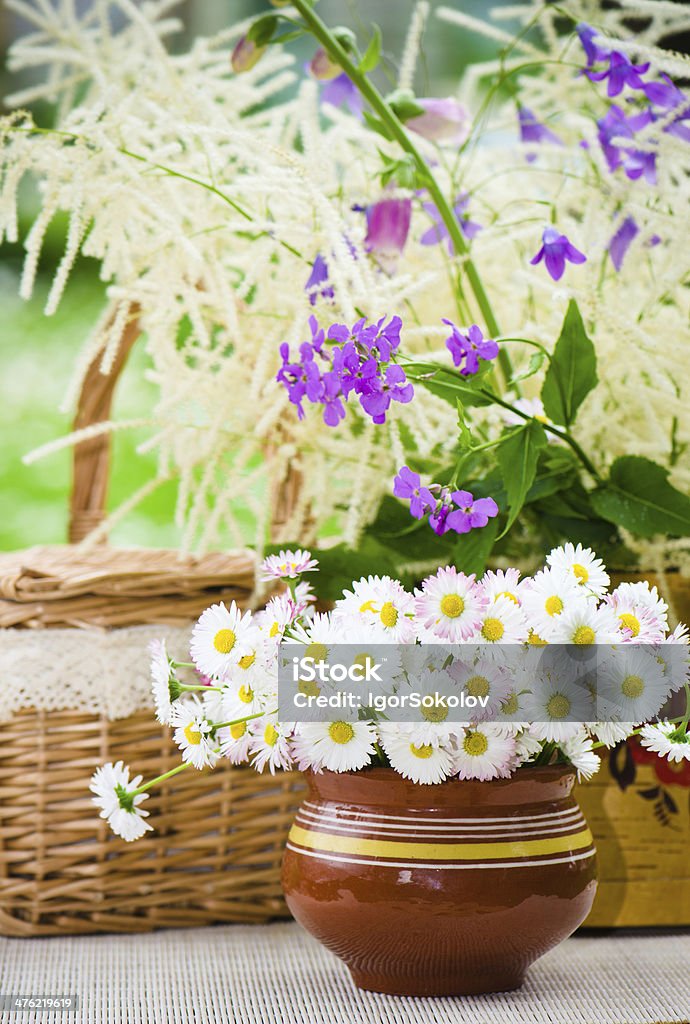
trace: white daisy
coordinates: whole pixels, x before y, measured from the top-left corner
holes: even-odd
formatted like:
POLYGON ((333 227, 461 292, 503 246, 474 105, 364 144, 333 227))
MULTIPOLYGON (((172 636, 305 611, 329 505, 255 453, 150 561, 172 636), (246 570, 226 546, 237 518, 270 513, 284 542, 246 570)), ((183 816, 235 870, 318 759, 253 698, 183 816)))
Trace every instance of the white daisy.
POLYGON ((495 644, 499 645, 521 643, 527 639, 528 629, 525 617, 521 609, 510 597, 500 596, 484 611, 475 631, 471 638, 471 642, 490 645, 495 644))
POLYGON ((461 658, 453 661, 448 669, 448 673, 456 683, 457 687, 469 697, 476 698, 479 703, 475 707, 468 710, 468 716, 474 721, 480 721, 489 718, 494 719, 501 714, 502 707, 511 695, 512 681, 506 672, 498 665, 486 658, 473 659, 471 663, 465 662, 461 658))
POLYGON ((642 745, 673 762, 679 762, 683 760, 690 760, 690 734, 687 729, 668 721, 661 721, 657 723, 644 725, 640 731, 640 741, 642 745))
POLYGON ((632 646, 621 645, 609 653, 597 667, 597 695, 611 707, 604 717, 621 721, 639 723, 652 718, 659 712, 667 697, 669 688, 662 666, 657 658, 646 649, 639 649, 632 646))
POLYGON ((129 769, 121 760, 116 763, 106 763, 95 772, 90 783, 90 789, 94 795, 93 801, 100 809, 100 817, 107 820, 114 833, 129 842, 139 838, 153 828, 144 820, 150 813, 140 806, 150 795, 146 792, 137 794, 134 792, 142 782, 142 776, 138 775, 130 781, 129 776, 129 769))
POLYGON ((167 653, 165 640, 155 639, 149 645, 149 652, 151 656, 151 666, 152 688, 157 720, 162 724, 170 725, 171 721, 173 705, 173 695, 170 683, 172 672, 172 663, 167 653))
POLYGON ((588 548, 584 548, 580 543, 576 546, 569 542, 563 546, 555 548, 551 551, 546 560, 548 565, 574 579, 579 584, 598 596, 603 596, 609 585, 610 579, 605 570, 603 561, 597 558, 594 552, 588 548))
POLYGON ((311 617, 313 613, 313 606, 316 601, 316 597, 314 593, 313 588, 309 581, 300 580, 294 587, 294 598, 297 608, 297 614, 301 616, 311 617))
POLYGON ((380 724, 379 731, 382 746, 392 767, 404 777, 416 783, 427 784, 442 783, 453 771, 454 760, 452 752, 439 744, 428 743, 420 743, 411 736, 407 728, 391 724, 380 724))
POLYGON ((589 722, 585 723, 591 735, 597 740, 602 743, 608 748, 612 748, 629 737, 633 731, 634 727, 634 723, 617 722, 589 722))
POLYGON ((223 721, 233 721, 261 713, 275 705, 277 696, 274 679, 263 676, 252 683, 239 681, 226 684, 222 691, 222 704, 221 717, 223 721))
POLYGON ((423 582, 421 590, 415 590, 415 614, 420 625, 434 637, 449 640, 454 643, 467 639, 476 629, 482 614, 488 603, 488 599, 476 584, 474 575, 468 576, 451 566, 437 570, 436 574, 426 578, 423 582))
POLYGON ((567 644, 589 649, 595 645, 607 644, 611 645, 620 641, 620 633, 616 617, 610 606, 603 604, 597 607, 593 602, 582 602, 571 606, 554 619, 549 639, 552 643, 567 644))
POLYGON ((515 734, 516 748, 516 766, 518 766, 532 762, 541 752, 543 748, 543 744, 541 740, 533 734, 530 725, 515 734))
POLYGON ((605 599, 613 609, 625 638, 638 643, 653 643, 663 641, 668 627, 668 606, 659 596, 655 586, 650 589, 648 581, 622 583, 605 599))
POLYGON ((427 668, 406 680, 399 692, 401 696, 415 694, 421 702, 421 706, 409 714, 420 717, 420 721, 414 724, 415 731, 414 742, 420 744, 446 742, 453 727, 448 721, 450 711, 449 698, 459 697, 460 687, 447 671, 427 668))
POLYGON ((264 580, 294 578, 306 572, 317 571, 318 561, 312 558, 309 551, 299 549, 295 551, 289 550, 282 550, 276 555, 270 555, 263 560, 260 567, 260 578, 264 580))
POLYGON ((214 767, 218 756, 217 742, 212 735, 213 725, 206 719, 202 704, 196 697, 192 697, 175 706, 172 723, 175 729, 173 736, 175 742, 182 752, 182 759, 200 770, 206 767, 214 767))
POLYGON ((654 653, 662 667, 668 687, 673 692, 682 689, 690 679, 690 654, 688 632, 688 627, 680 623, 665 640, 654 648, 654 653))
POLYGON ((599 756, 594 753, 592 740, 583 728, 577 734, 559 744, 561 752, 577 771, 578 780, 589 779, 598 771, 601 763, 599 756))
POLYGON ((253 739, 248 722, 242 721, 229 726, 225 726, 218 730, 217 736, 220 744, 220 754, 229 759, 231 763, 236 765, 248 762, 250 749, 253 739))
POLYGON ((285 631, 296 620, 298 613, 297 605, 289 591, 269 599, 265 609, 256 614, 256 621, 258 626, 268 638, 280 642, 285 631))
POLYGON ((594 709, 594 705, 590 691, 577 674, 566 670, 562 672, 549 673, 545 672, 538 673, 532 681, 531 690, 526 702, 527 718, 532 723, 531 734, 537 738, 545 741, 558 743, 576 734, 581 729, 581 723, 591 719, 594 709))
POLYGON ((276 769, 289 770, 292 766, 290 741, 291 727, 287 727, 278 722, 274 716, 268 716, 252 724, 250 750, 252 767, 262 773, 266 767, 274 775, 276 769))
POLYGON ((383 640, 389 640, 395 643, 410 643, 415 640, 416 632, 414 618, 415 598, 405 590, 400 582, 389 577, 370 576, 353 583, 353 591, 344 591, 344 597, 336 602, 335 619, 339 620, 350 615, 360 615, 365 622, 375 627, 383 640))
POLYGON ((572 576, 553 569, 544 569, 524 582, 521 597, 522 607, 531 626, 541 638, 550 639, 553 632, 554 620, 566 611, 582 602, 593 602, 595 599, 579 586, 572 576))
POLYGON ((309 768, 318 772, 324 769, 336 772, 353 771, 359 770, 369 764, 375 752, 374 744, 377 736, 374 726, 368 722, 357 722, 333 721, 335 722, 301 723, 296 726, 293 741, 293 756, 301 772, 309 768))
POLYGON ((258 631, 252 621, 251 612, 242 613, 233 600, 229 609, 222 603, 213 605, 202 613, 193 630, 190 650, 192 659, 201 673, 211 677, 225 678, 233 669, 241 657, 251 653, 255 649, 258 631))
MULTIPOLYGON (((513 402, 514 408, 520 411, 544 424, 555 425, 545 412, 542 400, 538 397, 532 398, 519 398, 513 402)), ((524 426, 525 420, 514 411, 500 409, 501 420, 507 425, 524 426)), ((562 440, 552 433, 547 433, 547 439, 550 444, 566 444, 562 440)))
POLYGON ((198 696, 203 703, 204 715, 207 720, 211 722, 218 722, 223 721, 225 717, 223 711, 223 689, 214 686, 203 692, 199 691, 198 696))
POLYGON ((454 753, 454 772, 460 779, 477 779, 485 781, 495 778, 505 778, 510 776, 517 763, 517 744, 514 738, 506 735, 495 725, 483 724, 461 732, 458 736, 454 753))
POLYGON ((505 570, 487 570, 479 583, 479 588, 488 599, 490 603, 502 596, 510 598, 518 605, 522 605, 522 591, 528 580, 520 580, 520 571, 514 568, 509 568, 505 570))

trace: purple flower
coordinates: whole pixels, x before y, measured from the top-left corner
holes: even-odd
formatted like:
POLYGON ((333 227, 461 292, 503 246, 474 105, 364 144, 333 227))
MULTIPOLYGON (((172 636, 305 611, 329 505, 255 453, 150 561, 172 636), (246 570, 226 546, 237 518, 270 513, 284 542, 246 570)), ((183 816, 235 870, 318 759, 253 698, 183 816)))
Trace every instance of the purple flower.
POLYGON ((642 76, 649 70, 650 64, 636 65, 623 53, 614 50, 609 57, 609 67, 601 71, 586 70, 586 76, 593 81, 600 81, 608 79, 607 92, 608 97, 612 98, 619 95, 626 86, 634 90, 642 90, 646 87, 642 76))
POLYGON ((586 261, 586 256, 571 244, 566 235, 559 233, 556 228, 549 227, 544 230, 542 238, 542 246, 535 256, 529 261, 533 265, 538 265, 543 259, 548 272, 554 281, 558 281, 563 276, 566 262, 581 264, 586 261))
POLYGON ((404 465, 394 479, 393 494, 399 498, 410 501, 410 515, 419 520, 436 506, 436 500, 429 489, 421 486, 421 479, 419 474, 415 473, 404 465))
POLYGON ((609 253, 613 264, 617 272, 620 271, 628 249, 633 240, 639 232, 639 228, 632 216, 628 216, 624 220, 610 240, 609 247, 609 253))
POLYGON ((320 99, 322 103, 327 103, 336 107, 347 106, 351 113, 360 119, 362 118, 363 104, 362 98, 356 87, 344 72, 324 83, 321 89, 320 99))
POLYGON ((367 250, 388 254, 402 252, 406 243, 410 226, 412 207, 412 200, 408 198, 401 199, 385 198, 366 208, 367 234, 365 240, 365 246, 367 250))
POLYGON ((604 118, 598 121, 598 138, 610 171, 614 171, 621 166, 628 178, 634 180, 642 176, 651 184, 656 184, 656 153, 650 150, 641 150, 632 145, 621 144, 621 140, 634 141, 636 132, 652 123, 655 119, 653 113, 649 110, 627 117, 618 105, 613 104, 604 118))
POLYGON ((385 422, 385 416, 392 400, 405 404, 411 401, 414 396, 413 385, 408 382, 403 369, 396 364, 391 364, 385 370, 384 376, 370 377, 360 393, 360 403, 365 412, 369 414, 375 424, 381 424, 385 422))
POLYGON ((671 122, 665 126, 664 131, 690 143, 690 126, 684 122, 690 121, 690 100, 675 84, 668 75, 661 74, 662 81, 646 83, 644 89, 647 98, 653 106, 659 107, 664 111, 669 112, 679 107, 681 108, 671 122))
POLYGON ((472 375, 478 372, 480 359, 487 361, 496 358, 499 352, 499 346, 493 339, 484 338, 481 329, 475 324, 471 325, 466 335, 462 334, 458 327, 451 321, 444 318, 442 322, 451 327, 452 332, 445 343, 452 356, 454 365, 462 368, 460 370, 461 375, 466 376, 472 375))
POLYGON ((598 37, 601 38, 599 33, 593 28, 585 23, 580 23, 577 27, 576 31, 585 52, 588 68, 597 63, 606 60, 610 52, 608 48, 597 45, 593 40, 598 37))
MULTIPOLYGON (((455 251, 453 243, 449 235, 448 230, 434 202, 424 202, 421 207, 434 221, 433 225, 423 233, 420 239, 421 244, 427 246, 434 245, 446 240, 449 254, 454 255, 455 251)), ((465 211, 469 203, 469 197, 468 193, 463 193, 455 199, 453 208, 463 233, 470 241, 482 230, 481 224, 470 221, 465 211)))
POLYGON ((424 113, 410 119, 406 123, 406 127, 429 140, 439 142, 446 141, 458 146, 465 142, 470 133, 471 119, 467 108, 452 97, 446 98, 422 98, 415 101, 424 109, 424 113))
MULTIPOLYGON (((544 143, 558 145, 563 145, 562 140, 546 126, 537 120, 532 111, 525 107, 518 107, 518 113, 521 142, 527 144, 540 144, 544 143)), ((536 154, 530 153, 527 157, 528 162, 533 162, 536 158, 536 154)))
POLYGON ((314 306, 319 296, 328 299, 334 299, 334 290, 331 284, 329 284, 329 273, 327 263, 323 256, 318 253, 312 266, 310 275, 305 285, 305 290, 308 295, 310 304, 314 306))
POLYGON ((459 507, 448 515, 446 522, 446 527, 462 534, 469 532, 472 528, 480 528, 486 526, 490 518, 494 518, 498 513, 498 507, 493 498, 488 497, 475 500, 470 492, 464 491, 454 491, 451 496, 455 504, 459 507))

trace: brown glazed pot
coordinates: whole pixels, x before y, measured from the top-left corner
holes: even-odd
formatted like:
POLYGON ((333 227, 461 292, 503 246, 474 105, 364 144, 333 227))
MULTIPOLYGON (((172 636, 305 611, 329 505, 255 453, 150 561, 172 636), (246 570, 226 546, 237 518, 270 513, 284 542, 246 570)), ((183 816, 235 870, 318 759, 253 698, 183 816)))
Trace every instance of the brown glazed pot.
POLYGON ((573 795, 574 773, 569 767, 520 768, 512 778, 488 782, 451 780, 435 785, 413 784, 388 767, 349 773, 308 773, 309 797, 303 802, 289 836, 283 862, 283 885, 289 910, 306 929, 347 964, 357 987, 384 993, 415 996, 463 995, 515 989, 521 985, 527 966, 572 933, 588 915, 596 890, 596 860, 592 837, 573 795))

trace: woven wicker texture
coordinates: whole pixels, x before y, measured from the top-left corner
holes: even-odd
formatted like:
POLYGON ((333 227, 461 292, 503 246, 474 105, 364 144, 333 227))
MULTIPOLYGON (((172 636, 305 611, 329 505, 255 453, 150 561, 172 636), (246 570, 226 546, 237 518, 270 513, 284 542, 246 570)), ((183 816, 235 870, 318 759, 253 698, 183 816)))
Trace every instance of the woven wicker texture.
POLYGON ((250 928, 240 926, 162 932, 155 935, 21 941, 0 939, 0 991, 33 994, 77 994, 83 1008, 77 1013, 59 1016, 31 1012, 0 1016, 6 1024, 71 1020, 83 1024, 311 1024, 587 1024, 684 1024, 690 1016, 690 935, 572 938, 534 964, 523 988, 518 992, 457 999, 403 999, 356 991, 343 965, 293 923, 250 928))
POLYGON ((201 776, 191 770, 161 785, 149 802, 155 820, 156 834, 131 845, 117 838, 98 817, 87 787, 90 774, 103 760, 133 760, 146 777, 179 764, 179 752, 147 711, 111 723, 101 717, 68 713, 20 713, 4 726, 0 751, 0 934, 21 936, 110 931, 140 931, 166 926, 200 925, 210 921, 264 921, 287 914, 278 884, 283 843, 304 785, 300 774, 261 775, 249 768, 220 767, 201 776))

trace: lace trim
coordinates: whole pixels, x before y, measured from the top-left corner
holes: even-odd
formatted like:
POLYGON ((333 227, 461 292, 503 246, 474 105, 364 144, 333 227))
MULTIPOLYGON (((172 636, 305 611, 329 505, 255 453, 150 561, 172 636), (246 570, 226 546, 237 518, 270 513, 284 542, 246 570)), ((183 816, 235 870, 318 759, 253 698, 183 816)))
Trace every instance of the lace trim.
POLYGON ((149 625, 108 630, 90 629, 59 629, 41 630, 9 629, 0 630, 0 654, 1 678, 0 721, 7 721, 20 710, 72 711, 106 716, 110 720, 124 718, 139 710, 153 706, 147 645, 154 638, 166 638, 170 653, 182 660, 187 656, 191 624, 187 627, 155 626, 149 625))

